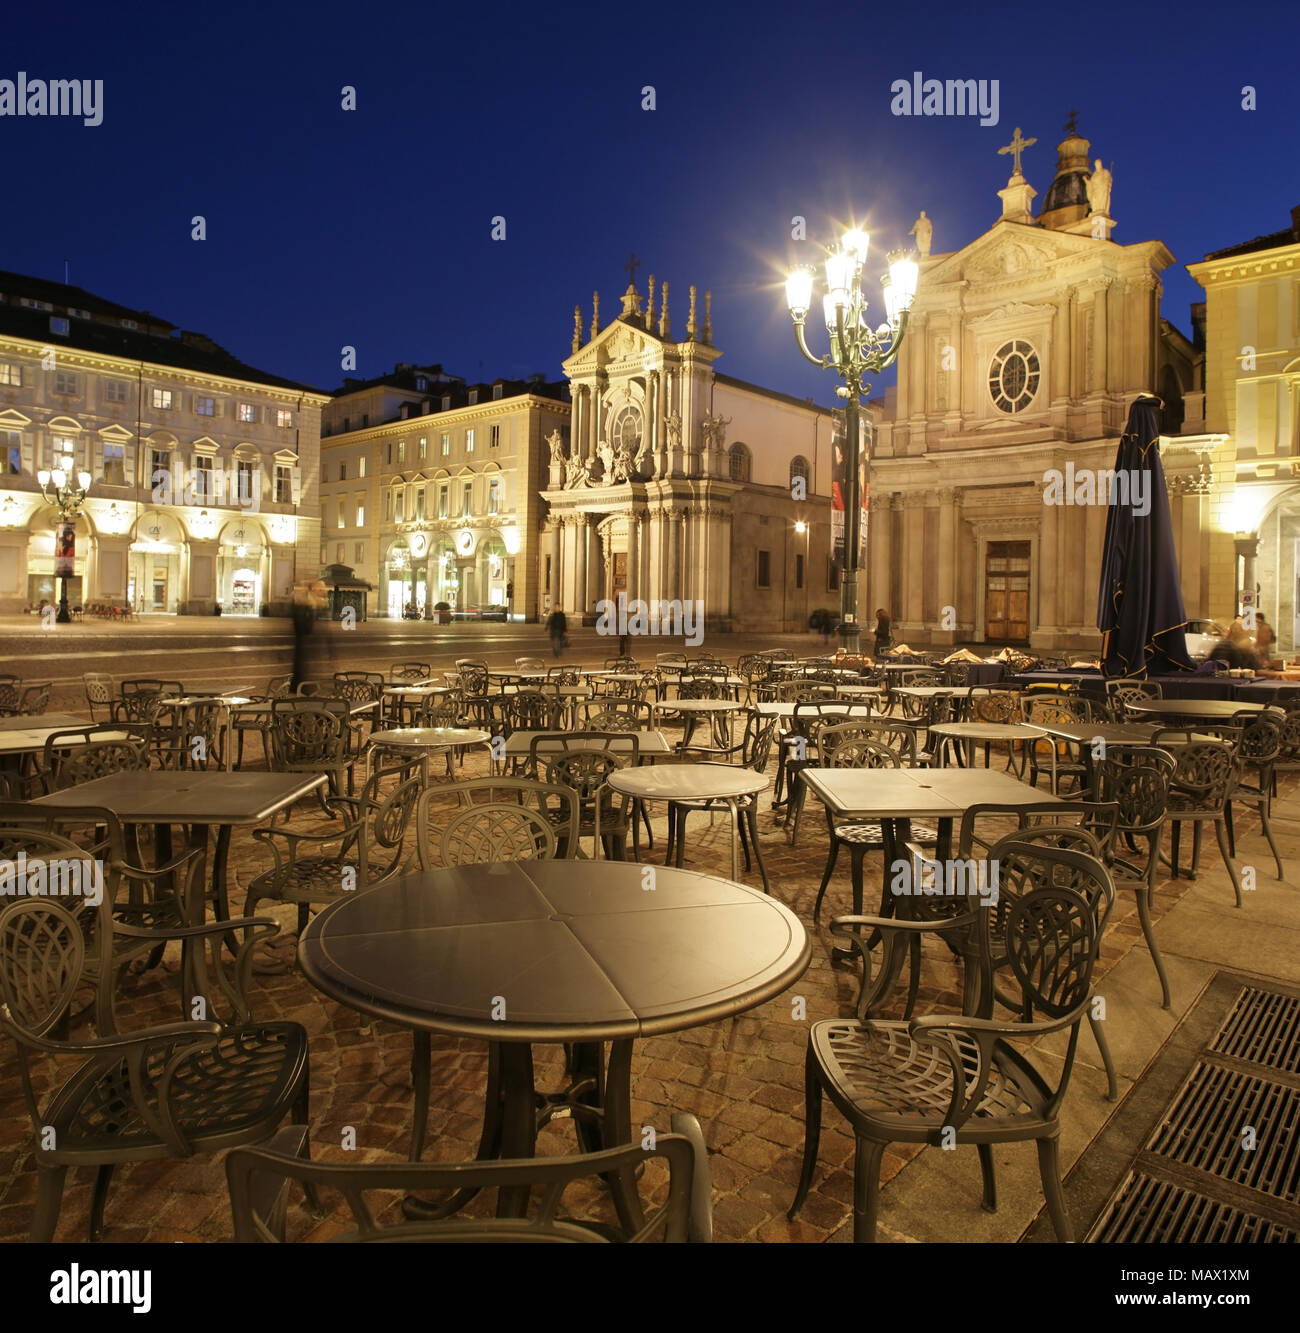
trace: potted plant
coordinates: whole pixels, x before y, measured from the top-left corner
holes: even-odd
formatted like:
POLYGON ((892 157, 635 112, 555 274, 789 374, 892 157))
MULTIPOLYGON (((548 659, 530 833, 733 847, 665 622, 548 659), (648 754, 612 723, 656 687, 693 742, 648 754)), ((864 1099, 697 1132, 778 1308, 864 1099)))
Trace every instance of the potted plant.
POLYGON ((434 604, 434 617, 435 623, 443 624, 450 623, 451 617, 450 613, 451 609, 450 603, 443 601, 439 601, 434 604))

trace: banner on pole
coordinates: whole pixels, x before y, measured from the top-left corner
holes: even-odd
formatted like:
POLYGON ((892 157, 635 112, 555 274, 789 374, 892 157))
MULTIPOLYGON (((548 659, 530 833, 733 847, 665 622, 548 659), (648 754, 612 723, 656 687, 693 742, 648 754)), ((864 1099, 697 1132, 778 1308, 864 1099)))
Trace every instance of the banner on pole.
MULTIPOLYGON (((834 411, 832 415, 832 510, 831 521, 832 559, 841 570, 845 567, 845 526, 848 483, 846 438, 847 432, 844 411, 834 411)), ((858 467, 859 471, 858 482, 860 506, 858 567, 864 566, 867 547, 867 530, 869 507, 869 488, 867 468, 869 456, 869 419, 864 412, 859 414, 858 467)))
POLYGON ((54 577, 58 578, 65 577, 75 577, 75 523, 65 521, 58 526, 55 533, 54 577))

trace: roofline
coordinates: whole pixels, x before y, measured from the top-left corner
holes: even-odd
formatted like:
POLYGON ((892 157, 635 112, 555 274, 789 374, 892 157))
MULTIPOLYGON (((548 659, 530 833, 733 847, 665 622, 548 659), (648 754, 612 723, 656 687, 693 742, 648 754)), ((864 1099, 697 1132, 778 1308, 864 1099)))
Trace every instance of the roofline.
POLYGON ((481 415, 491 415, 491 409, 500 410, 503 405, 511 404, 534 405, 558 409, 565 413, 571 412, 572 404, 563 400, 554 399, 529 393, 451 409, 446 411, 415 416, 358 428, 353 430, 333 432, 329 436, 321 435, 321 449, 344 440, 355 443, 358 436, 376 437, 384 433, 403 434, 417 423, 448 420, 458 413, 469 412, 481 415))
MULTIPOLYGON (((151 370, 257 387, 263 391, 275 391, 296 396, 317 399, 322 406, 330 401, 330 395, 309 386, 290 381, 275 385, 269 381, 245 379, 230 373, 171 365, 159 362, 58 343, 59 356, 76 356, 133 367, 145 367, 151 370)), ((50 342, 40 342, 0 330, 0 346, 7 343, 19 347, 34 349, 38 356, 51 346, 50 342)))

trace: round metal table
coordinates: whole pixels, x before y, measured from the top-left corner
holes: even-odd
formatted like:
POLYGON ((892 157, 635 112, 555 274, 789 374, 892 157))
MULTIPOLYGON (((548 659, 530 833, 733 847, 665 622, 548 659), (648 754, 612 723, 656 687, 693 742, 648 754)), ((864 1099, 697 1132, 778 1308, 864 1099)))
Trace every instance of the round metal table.
MULTIPOLYGON (((748 768, 723 764, 702 763, 698 764, 669 764, 620 769, 610 774, 606 782, 612 790, 641 801, 651 800, 667 802, 721 802, 729 811, 731 836, 731 879, 737 879, 739 799, 746 796, 755 797, 769 786, 769 778, 748 768)), ((751 840, 763 880, 765 891, 770 891, 758 841, 755 815, 757 800, 749 802, 745 812, 751 840)), ((681 838, 676 842, 679 862, 683 854, 681 838)))
MULTIPOLYGON (((716 877, 678 869, 650 868, 632 863, 561 860, 470 865, 405 876, 339 900, 315 916, 301 936, 298 958, 304 975, 323 993, 348 1007, 413 1029, 416 1103, 412 1158, 422 1149, 429 1098, 429 1033, 478 1038, 493 1044, 480 1157, 531 1157, 537 1129, 554 1114, 573 1114, 585 1149, 631 1143, 630 1064, 634 1039, 694 1027, 746 1011, 779 995, 805 971, 812 952, 806 931, 791 911, 757 891, 716 877), (571 1060, 576 1083, 554 1098, 539 1099, 533 1079, 531 1043, 579 1042, 571 1060), (601 1078, 605 1041, 611 1042, 607 1074, 601 1078)), ((640 1211, 630 1174, 612 1185, 623 1225, 635 1224, 640 1211)), ((429 1217, 439 1209, 409 1200, 408 1211, 429 1217)), ((502 1195, 503 1211, 518 1210, 521 1200, 502 1195)))
POLYGON ((396 728, 373 733, 368 739, 368 753, 371 758, 379 751, 416 752, 422 755, 422 780, 428 784, 428 759, 431 754, 446 751, 457 746, 478 744, 490 741, 490 733, 481 729, 465 728, 396 728))

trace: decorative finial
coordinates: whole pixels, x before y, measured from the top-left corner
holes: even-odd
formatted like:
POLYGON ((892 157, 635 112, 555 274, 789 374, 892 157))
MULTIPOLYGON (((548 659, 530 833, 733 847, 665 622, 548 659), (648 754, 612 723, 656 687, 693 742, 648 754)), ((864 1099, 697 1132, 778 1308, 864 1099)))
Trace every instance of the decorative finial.
POLYGON ((635 289, 635 276, 636 270, 642 265, 633 252, 632 252, 627 263, 623 267, 629 274, 629 285, 635 289))
POLYGON ((572 339, 572 350, 574 353, 578 352, 581 346, 581 326, 582 322, 580 306, 575 304, 574 311, 574 325, 572 339))
POLYGON ((1011 154, 1013 158, 1013 178, 1023 175, 1020 162, 1020 156, 1023 150, 1037 142, 1036 138, 1023 139, 1021 135, 1021 128, 1016 126, 1011 143, 997 150, 999 155, 1011 154))
POLYGON ((662 287, 662 308, 659 323, 659 337, 666 339, 670 336, 669 297, 669 283, 665 280, 662 287))
POLYGON ((1077 110, 1071 109, 1068 113, 1067 120, 1063 128, 1068 135, 1073 136, 1077 135, 1077 118, 1078 114, 1077 110))
POLYGON ((703 341, 706 345, 712 343, 711 306, 711 291, 706 290, 705 295, 705 307, 703 333, 703 341))
POLYGON ((697 288, 693 284, 689 289, 689 306, 687 326, 687 335, 689 340, 695 340, 697 332, 696 313, 696 298, 697 288))
POLYGON ((651 274, 648 281, 648 293, 645 326, 648 331, 654 332, 654 311, 656 282, 655 275, 651 274))
POLYGON ((593 313, 590 336, 593 340, 599 332, 599 293, 597 291, 593 293, 593 313))

